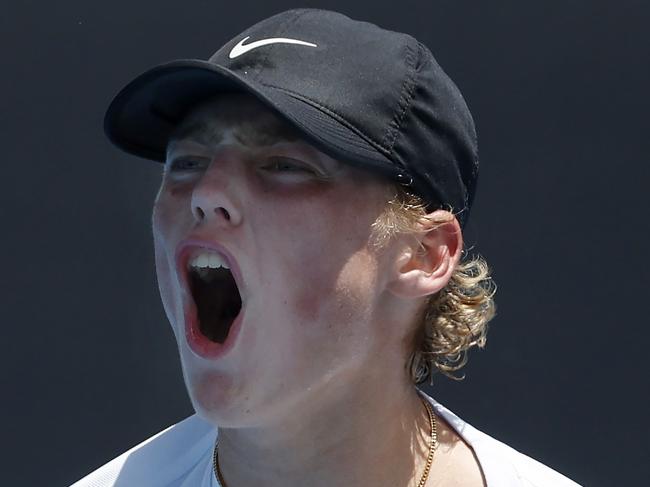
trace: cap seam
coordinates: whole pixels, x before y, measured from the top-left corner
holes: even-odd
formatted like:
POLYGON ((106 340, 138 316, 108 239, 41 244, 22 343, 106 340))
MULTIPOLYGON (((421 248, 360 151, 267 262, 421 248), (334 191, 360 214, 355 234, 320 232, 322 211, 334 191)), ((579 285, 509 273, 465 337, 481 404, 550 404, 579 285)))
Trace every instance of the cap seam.
POLYGON ((302 94, 300 94, 286 88, 266 83, 259 83, 266 87, 287 93, 294 98, 298 99, 318 109, 336 120, 347 128, 351 130, 362 138, 380 152, 386 156, 390 156, 390 151, 379 143, 360 130, 337 112, 302 94))
MULTIPOLYGON (((382 140, 383 145, 387 147, 391 154, 396 140, 407 111, 410 107, 412 102, 415 83, 415 65, 416 63, 415 54, 411 46, 406 44, 407 52, 405 60, 409 68, 401 87, 397 110, 390 122, 386 132, 382 140)), ((418 55, 420 52, 420 47, 418 42, 418 55)))

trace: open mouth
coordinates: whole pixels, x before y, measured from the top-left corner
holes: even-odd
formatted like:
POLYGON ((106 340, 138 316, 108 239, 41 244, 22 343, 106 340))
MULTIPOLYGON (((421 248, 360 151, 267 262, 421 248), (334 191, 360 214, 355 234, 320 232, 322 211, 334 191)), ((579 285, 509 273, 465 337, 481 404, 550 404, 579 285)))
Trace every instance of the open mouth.
POLYGON ((236 283, 230 270, 212 254, 209 262, 207 259, 195 261, 190 265, 188 273, 190 288, 197 310, 198 326, 202 335, 212 342, 223 344, 227 338, 234 321, 240 312, 242 305, 241 297, 236 283))

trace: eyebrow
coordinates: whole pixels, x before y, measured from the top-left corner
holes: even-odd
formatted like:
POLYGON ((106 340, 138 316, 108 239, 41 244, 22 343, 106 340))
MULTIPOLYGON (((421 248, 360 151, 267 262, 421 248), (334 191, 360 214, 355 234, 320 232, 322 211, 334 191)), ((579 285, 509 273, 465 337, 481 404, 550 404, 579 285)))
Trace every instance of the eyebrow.
MULTIPOLYGON (((249 146, 263 146, 286 141, 291 142, 302 139, 296 130, 287 124, 272 123, 254 127, 249 123, 244 123, 239 126, 243 128, 234 135, 243 144, 249 146)), ((204 120, 194 120, 194 121, 177 126, 173 131, 168 140, 168 149, 173 144, 181 140, 192 140, 205 145, 220 143, 223 137, 223 133, 220 129, 210 125, 204 120)))
POLYGON ((168 144, 184 139, 196 139, 197 141, 201 141, 207 133, 207 123, 201 120, 197 120, 190 123, 182 124, 176 126, 169 137, 168 144))

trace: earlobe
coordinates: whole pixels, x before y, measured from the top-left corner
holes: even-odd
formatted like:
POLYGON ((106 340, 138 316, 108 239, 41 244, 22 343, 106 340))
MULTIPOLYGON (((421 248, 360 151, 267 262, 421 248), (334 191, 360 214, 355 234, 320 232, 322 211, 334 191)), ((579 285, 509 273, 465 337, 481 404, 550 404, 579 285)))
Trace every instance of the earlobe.
POLYGON ((389 291, 395 295, 404 298, 417 298, 433 294, 441 290, 448 282, 460 259, 463 243, 461 230, 457 220, 450 212, 439 210, 428 215, 426 224, 429 228, 415 238, 421 249, 410 248, 401 252, 395 262, 394 275, 388 286, 389 291))

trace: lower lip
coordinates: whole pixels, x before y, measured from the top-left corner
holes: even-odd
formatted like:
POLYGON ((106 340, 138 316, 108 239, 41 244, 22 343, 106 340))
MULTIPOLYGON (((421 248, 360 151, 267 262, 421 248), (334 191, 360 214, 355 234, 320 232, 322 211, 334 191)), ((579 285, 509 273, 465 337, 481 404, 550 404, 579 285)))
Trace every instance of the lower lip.
POLYGON ((201 333, 195 304, 191 303, 185 313, 185 322, 186 338, 191 350, 199 357, 210 360, 215 360, 224 356, 233 348, 239 334, 244 313, 242 308, 230 327, 227 338, 223 344, 211 341, 201 333))

